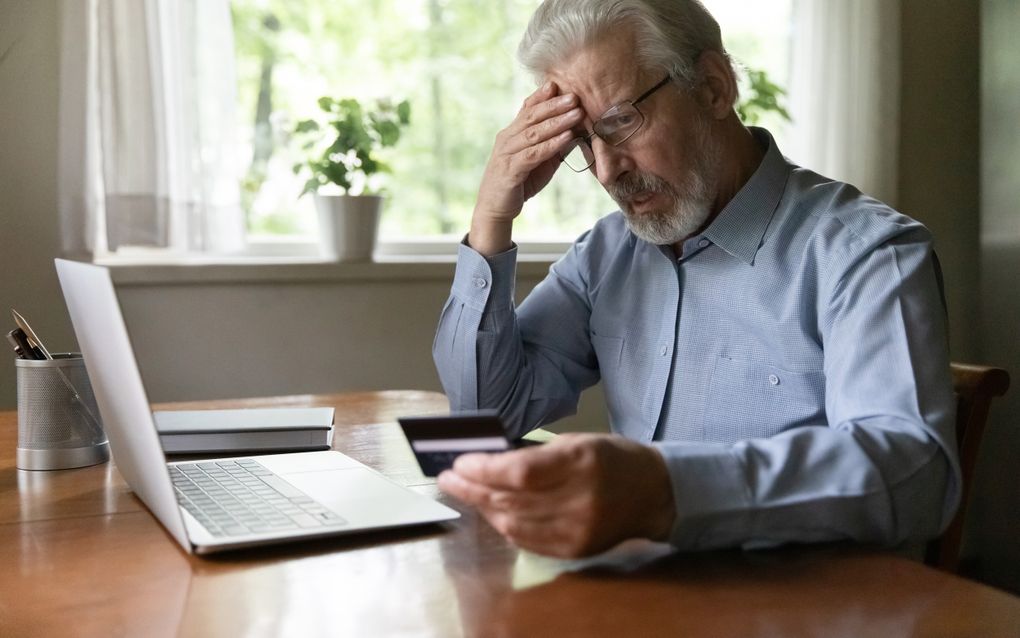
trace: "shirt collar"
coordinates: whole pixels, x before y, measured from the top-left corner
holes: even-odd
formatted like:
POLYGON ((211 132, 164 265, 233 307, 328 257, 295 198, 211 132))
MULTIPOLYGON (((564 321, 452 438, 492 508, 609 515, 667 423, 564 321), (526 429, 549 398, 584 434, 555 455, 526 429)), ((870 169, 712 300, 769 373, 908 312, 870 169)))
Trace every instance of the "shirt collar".
POLYGON ((755 139, 766 148, 764 156, 755 172, 712 222, 703 235, 731 255, 751 265, 784 191, 791 167, 782 155, 772 135, 763 128, 749 127, 755 139))

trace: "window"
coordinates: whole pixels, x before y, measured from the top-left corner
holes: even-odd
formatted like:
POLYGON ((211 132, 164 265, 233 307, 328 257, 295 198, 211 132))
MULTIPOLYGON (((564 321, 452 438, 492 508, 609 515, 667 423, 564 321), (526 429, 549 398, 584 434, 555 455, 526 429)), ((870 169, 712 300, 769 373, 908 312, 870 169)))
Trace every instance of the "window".
MULTIPOLYGON (((791 74, 791 44, 793 33, 793 0, 768 0, 761 2, 749 2, 738 0, 702 0, 705 5, 720 24, 725 46, 737 65, 742 80, 746 80, 741 68, 765 71, 771 81, 781 87, 788 87, 791 74)), ((763 114, 760 124, 769 129, 777 139, 780 148, 787 148, 785 141, 792 133, 793 125, 773 112, 763 114)), ((742 93, 746 92, 746 86, 741 86, 742 93)))
MULTIPOLYGON (((314 115, 318 97, 409 98, 412 104, 412 125, 388 158, 392 169, 380 235, 383 242, 456 241, 467 230, 477 188, 496 133, 509 122, 535 83, 515 64, 515 47, 538 0, 417 0, 233 0, 232 7, 239 82, 238 93, 244 179, 242 189, 250 239, 312 239, 316 230, 311 197, 299 197, 303 183, 291 170, 297 152, 288 134, 295 122, 314 115)), ((790 0, 750 3, 733 0, 712 0, 705 3, 721 23, 727 46, 736 59, 766 72, 783 87, 788 76, 790 0)), ((616 205, 590 175, 561 171, 545 191, 528 203, 514 231, 519 241, 568 242, 616 205)), ((763 123, 782 139, 784 122, 768 118, 763 123)))

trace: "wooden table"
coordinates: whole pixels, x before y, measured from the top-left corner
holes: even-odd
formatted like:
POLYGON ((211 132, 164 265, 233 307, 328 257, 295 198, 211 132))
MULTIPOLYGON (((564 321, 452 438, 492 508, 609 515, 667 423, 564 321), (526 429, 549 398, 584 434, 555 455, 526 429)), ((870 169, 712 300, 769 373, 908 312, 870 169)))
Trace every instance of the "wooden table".
POLYGON ((0 636, 319 636, 585 636, 1020 636, 1020 598, 888 554, 861 548, 827 546, 747 553, 737 551, 692 555, 672 554, 664 545, 634 543, 591 561, 559 562, 515 549, 472 511, 443 497, 419 471, 393 419, 399 415, 444 412, 447 401, 436 392, 373 392, 175 405, 179 407, 316 405, 337 407, 335 447, 422 493, 439 498, 464 514, 455 523, 275 547, 203 558, 186 555, 126 487, 113 463, 75 470, 36 473, 15 469, 16 412, 0 412, 0 636))

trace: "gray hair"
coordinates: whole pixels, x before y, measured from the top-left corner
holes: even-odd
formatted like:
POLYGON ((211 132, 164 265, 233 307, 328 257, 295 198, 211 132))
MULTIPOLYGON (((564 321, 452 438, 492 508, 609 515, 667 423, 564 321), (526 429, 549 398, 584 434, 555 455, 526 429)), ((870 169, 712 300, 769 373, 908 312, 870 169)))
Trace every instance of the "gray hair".
POLYGON ((722 43, 719 25, 699 0, 545 0, 534 13, 518 48, 517 55, 521 64, 539 80, 553 67, 615 28, 625 25, 633 26, 636 36, 636 53, 638 64, 645 70, 660 69, 687 87, 693 87, 698 81, 695 64, 700 54, 707 50, 717 51, 730 61, 722 43))

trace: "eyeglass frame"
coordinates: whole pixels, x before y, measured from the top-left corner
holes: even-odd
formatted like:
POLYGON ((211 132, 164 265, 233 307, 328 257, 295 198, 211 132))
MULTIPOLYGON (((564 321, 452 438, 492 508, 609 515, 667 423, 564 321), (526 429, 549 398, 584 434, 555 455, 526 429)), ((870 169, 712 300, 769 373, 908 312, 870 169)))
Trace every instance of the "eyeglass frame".
MULTIPOLYGON (((640 130, 646 118, 644 113, 636 106, 672 80, 671 75, 667 74, 661 81, 634 99, 621 102, 615 104, 605 111, 592 125, 592 132, 586 135, 574 137, 571 141, 573 145, 571 151, 583 143, 593 152, 591 141, 593 137, 597 136, 611 146, 619 146, 628 140, 640 130), (628 103, 641 117, 639 124, 624 138, 614 143, 609 141, 597 131, 599 123, 603 121, 610 112, 628 103)), ((577 169, 570 165, 566 160, 568 154, 561 154, 561 162, 567 165, 573 171, 579 173, 590 169, 595 163, 594 155, 589 163, 582 168, 577 169)))

